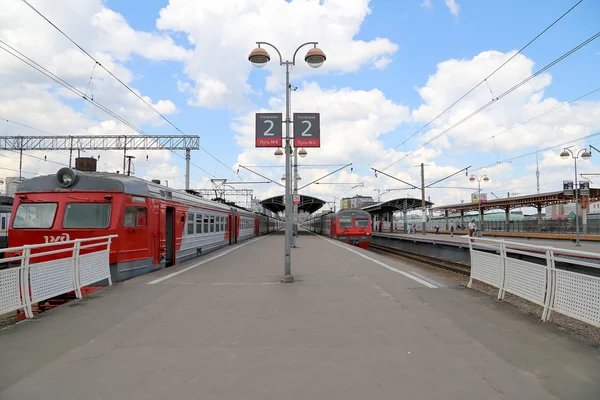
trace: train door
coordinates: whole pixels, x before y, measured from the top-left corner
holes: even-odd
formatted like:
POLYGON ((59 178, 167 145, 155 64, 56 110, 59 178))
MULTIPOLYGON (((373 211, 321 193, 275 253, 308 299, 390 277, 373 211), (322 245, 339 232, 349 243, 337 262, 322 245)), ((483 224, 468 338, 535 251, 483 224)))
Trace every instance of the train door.
POLYGON ((234 229, 235 235, 235 239, 234 243, 238 243, 238 240, 240 228, 240 216, 236 215, 235 218, 235 225, 234 229))
POLYGON ((229 214, 231 215, 228 215, 228 220, 227 227, 228 231, 229 243, 230 245, 235 243, 234 238, 235 234, 235 230, 234 227, 235 223, 234 215, 229 214))
POLYGON ((172 207, 167 207, 166 210, 165 228, 166 238, 166 267, 169 267, 175 264, 174 239, 174 219, 175 209, 172 207))

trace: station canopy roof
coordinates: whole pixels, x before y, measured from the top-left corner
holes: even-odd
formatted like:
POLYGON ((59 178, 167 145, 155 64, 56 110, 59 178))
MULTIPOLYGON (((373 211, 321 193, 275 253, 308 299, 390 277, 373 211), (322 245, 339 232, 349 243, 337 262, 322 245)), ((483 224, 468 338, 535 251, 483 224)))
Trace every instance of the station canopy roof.
MULTIPOLYGON (((413 197, 399 198, 375 204, 361 208, 373 215, 387 214, 391 212, 402 211, 408 211, 420 209, 422 208, 422 203, 421 199, 412 198, 413 197)), ((434 203, 425 200, 425 207, 431 207, 434 203)))
MULTIPOLYGON (((298 206, 298 212, 304 212, 313 213, 317 211, 324 206, 326 202, 320 199, 310 196, 304 195, 300 195, 300 203, 298 206)), ((276 213, 285 211, 284 195, 280 195, 261 201, 261 205, 268 210, 276 213)))
MULTIPOLYGON (((481 208, 485 210, 494 209, 507 209, 525 207, 546 207, 555 204, 563 204, 575 201, 575 196, 566 196, 563 191, 557 191, 551 192, 512 197, 493 199, 489 199, 481 203, 481 208)), ((434 210, 452 213, 471 211, 475 211, 479 209, 478 202, 470 203, 466 203, 448 205, 437 207, 434 210)), ((590 202, 600 200, 600 189, 594 188, 590 188, 589 199, 590 202)))

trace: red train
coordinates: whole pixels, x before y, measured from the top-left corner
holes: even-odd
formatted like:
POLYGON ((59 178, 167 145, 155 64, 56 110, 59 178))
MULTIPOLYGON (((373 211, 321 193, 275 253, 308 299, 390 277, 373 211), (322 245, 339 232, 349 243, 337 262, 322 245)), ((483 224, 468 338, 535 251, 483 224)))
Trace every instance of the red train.
POLYGON ((121 281, 193 258, 219 248, 280 229, 284 223, 278 219, 202 198, 189 192, 177 190, 131 176, 100 172, 83 172, 64 167, 55 175, 34 177, 23 182, 16 193, 9 228, 9 247, 119 234, 111 245, 110 258, 112 281, 121 281))
POLYGON ((371 216, 368 212, 357 209, 349 209, 333 213, 325 214, 306 221, 305 226, 308 230, 351 244, 356 245, 362 248, 367 248, 371 242, 372 232, 371 216))

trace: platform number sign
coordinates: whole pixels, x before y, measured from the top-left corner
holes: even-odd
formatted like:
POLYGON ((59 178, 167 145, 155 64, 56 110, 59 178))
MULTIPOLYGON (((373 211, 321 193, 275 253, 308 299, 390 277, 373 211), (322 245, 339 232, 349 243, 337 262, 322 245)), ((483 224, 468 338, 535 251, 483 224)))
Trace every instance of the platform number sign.
POLYGON ((574 190, 573 181, 563 181, 563 192, 565 196, 573 196, 574 194, 574 190))
POLYGON ((320 113, 293 113, 294 147, 320 147, 320 113))
POLYGON ((585 196, 589 196, 590 192, 589 181, 579 181, 580 195, 585 196))
POLYGON ((256 142, 256 147, 283 147, 282 132, 282 121, 283 123, 282 113, 256 113, 256 122, 255 126, 256 142))

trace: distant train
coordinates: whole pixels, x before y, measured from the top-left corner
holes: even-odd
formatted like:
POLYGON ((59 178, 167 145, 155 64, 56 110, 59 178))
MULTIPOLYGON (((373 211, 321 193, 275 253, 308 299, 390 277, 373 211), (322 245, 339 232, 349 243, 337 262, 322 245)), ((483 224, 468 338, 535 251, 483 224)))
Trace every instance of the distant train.
POLYGON ((9 228, 9 247, 18 247, 23 245, 66 241, 81 238, 98 237, 117 234, 111 245, 109 258, 112 280, 121 281, 193 258, 222 247, 278 230, 284 223, 279 219, 202 198, 189 192, 177 190, 131 176, 99 172, 83 172, 63 167, 57 174, 34 177, 23 182, 16 193, 9 228))
POLYGON ((348 209, 334 213, 324 214, 305 221, 304 225, 308 230, 325 235, 337 240, 364 248, 368 247, 371 241, 372 233, 372 226, 371 217, 369 213, 365 211, 356 209, 348 209))

